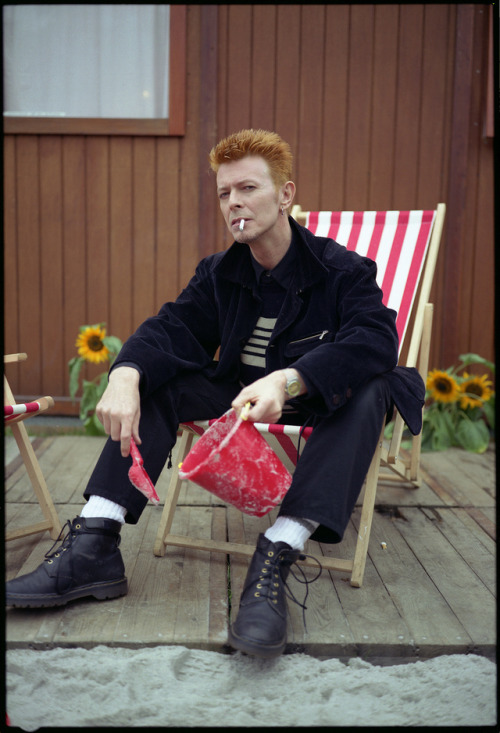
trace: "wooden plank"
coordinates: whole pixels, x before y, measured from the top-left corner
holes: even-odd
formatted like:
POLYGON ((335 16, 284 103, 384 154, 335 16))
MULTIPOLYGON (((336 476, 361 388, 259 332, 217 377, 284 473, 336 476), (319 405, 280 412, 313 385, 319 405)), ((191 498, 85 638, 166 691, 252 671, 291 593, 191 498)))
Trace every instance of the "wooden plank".
POLYGON ((132 215, 133 227, 132 272, 133 272, 131 297, 132 301, 132 313, 134 328, 147 318, 155 313, 155 256, 156 210, 155 193, 156 171, 156 144, 154 139, 138 137, 133 139, 133 166, 134 170, 133 181, 132 215))
POLYGON ((465 509, 449 509, 443 511, 422 509, 424 515, 431 520, 461 557, 481 580, 491 593, 495 595, 496 581, 495 543, 474 522, 470 521, 470 516, 465 509))
POLYGON ((351 20, 349 28, 349 56, 347 60, 349 67, 349 93, 346 101, 347 107, 346 113, 348 122, 346 132, 346 174, 343 206, 348 210, 362 210, 368 208, 368 192, 370 169, 369 165, 372 118, 372 74, 374 5, 351 5, 351 20))
POLYGON ((325 27, 325 5, 311 5, 302 13, 301 30, 301 47, 308 50, 300 55, 300 86, 298 115, 300 135, 298 147, 295 151, 295 180, 299 191, 304 192, 308 200, 319 202, 321 173, 324 164, 322 157, 322 141, 325 133, 322 109, 325 91, 324 86, 324 67, 323 63, 325 43, 324 33, 317 31, 325 27))
MULTIPOLYGON (((90 137, 86 139, 85 173, 86 221, 86 271, 84 276, 87 280, 86 319, 85 323, 90 324, 98 323, 107 320, 109 301, 109 209, 109 139, 105 137, 90 137)), ((94 376, 103 370, 97 365, 89 372, 94 376)))
MULTIPOLYGON (((132 159, 133 140, 129 137, 121 136, 110 138, 110 176, 109 191, 110 231, 109 250, 110 262, 110 302, 107 332, 124 340, 129 336, 133 329, 132 307, 133 303, 133 254, 134 250, 133 215, 133 185, 134 173, 132 159), (128 292, 129 298, 121 297, 128 292)), ((139 206, 143 200, 139 195, 139 206)))
MULTIPOLYGON (((93 289, 93 284, 86 279, 86 208, 85 185, 86 153, 85 138, 78 136, 63 136, 62 145, 63 164, 62 169, 62 184, 64 193, 63 208, 63 282, 64 307, 60 316, 65 362, 77 355, 75 344, 80 326, 87 323, 86 297, 88 288, 93 289)), ((69 374, 66 373, 58 391, 54 390, 54 395, 69 395, 69 374)), ((79 414, 75 404, 73 414, 79 414)))
POLYGON ((496 540, 496 526, 494 520, 493 520, 487 516, 487 510, 481 510, 475 507, 467 507, 466 511, 493 540, 496 540))
POLYGON ((39 149, 40 161, 40 243, 42 255, 40 261, 40 278, 41 282, 40 307, 43 317, 40 322, 42 345, 42 357, 38 366, 42 379, 42 394, 49 395, 58 391, 59 385, 63 383, 67 368, 67 363, 64 358, 62 339, 53 337, 54 323, 58 321, 64 306, 63 279, 63 242, 62 209, 63 205, 62 186, 62 142, 59 136, 41 136, 39 149))
MULTIPOLYGON (((384 585, 409 629, 416 656, 426 657, 458 652, 462 653, 473 646, 472 639, 455 613, 453 606, 449 604, 420 561, 420 541, 410 544, 407 540, 408 522, 401 519, 393 519, 376 516, 372 528, 372 541, 369 550, 369 555, 384 585), (386 549, 381 548, 384 541, 386 549)), ((412 516, 420 511, 416 509, 405 509, 405 516, 412 511, 412 516)))
POLYGON ((397 124, 394 142, 394 164, 391 199, 396 210, 416 207, 417 197, 417 175, 419 162, 420 134, 420 120, 422 97, 422 51, 423 5, 398 5, 399 10, 398 63, 398 77, 396 114, 397 124))
MULTIPOLYGON (((16 175, 16 142, 14 137, 4 137, 3 160, 4 177, 3 182, 3 216, 4 236, 3 259, 4 314, 4 351, 9 353, 18 349, 18 339, 19 317, 17 304, 19 289, 17 230, 17 198, 16 175)), ((14 393, 18 393, 19 367, 12 365, 9 369, 8 374, 11 387, 14 393)))
POLYGON ((393 185, 392 178, 394 162, 394 147, 387 142, 394 139, 397 125, 396 116, 396 92, 398 65, 398 14, 393 6, 383 4, 374 6, 373 25, 373 47, 372 98, 378 101, 371 111, 370 148, 370 163, 368 209, 383 210, 390 208, 390 191, 393 185), (386 185, 391 181, 392 185, 386 185))
MULTIPOLYGON (((325 58, 324 71, 324 94, 323 98, 325 127, 321 145, 321 153, 325 163, 320 170, 321 175, 319 198, 314 198, 315 191, 301 184, 298 190, 298 198, 296 202, 301 204, 304 210, 343 210, 345 202, 345 184, 347 171, 346 152, 346 142, 348 119, 345 111, 350 93, 348 77, 349 73, 349 42, 350 6, 346 4, 338 5, 326 4, 325 32, 326 40, 324 51, 325 58)), ((299 146, 296 151, 301 155, 299 146)), ((298 142, 302 142, 300 134, 298 142)))
MULTIPOLYGON (((183 570, 177 594, 177 612, 174 637, 175 643, 181 644, 205 645, 208 635, 210 611, 210 591, 209 587, 212 562, 215 572, 220 571, 224 580, 227 576, 226 563, 219 560, 211 561, 210 553, 188 549, 185 554, 183 570)), ((210 520, 212 509, 207 508, 185 508, 184 511, 188 514, 187 531, 190 535, 203 537, 210 533, 211 525, 210 520)), ((226 641, 225 631, 219 640, 221 644, 226 641)), ((227 593, 225 598, 220 600, 227 602, 227 593)))
MULTIPOLYGON (((368 658, 377 653, 381 645, 388 656, 399 657, 413 653, 413 640, 406 624, 385 586, 382 582, 369 555, 366 564, 362 588, 353 588, 350 584, 350 576, 343 577, 332 573, 334 589, 339 598, 344 616, 351 631, 352 639, 356 641, 356 654, 368 658)), ((360 515, 360 510, 356 509, 340 545, 321 544, 321 548, 326 555, 343 553, 346 557, 352 557, 355 551, 360 515)), ((374 522, 383 522, 381 518, 374 516, 374 522)), ((371 543, 374 553, 379 550, 371 543)))
POLYGON ((277 11, 275 51, 278 62, 275 67, 274 128, 288 142, 295 154, 297 150, 299 136, 298 105, 300 94, 300 77, 299 73, 300 61, 298 54, 288 54, 289 48, 300 48, 300 18, 301 8, 297 5, 287 5, 277 4, 277 11), (287 57, 287 63, 281 63, 281 59, 287 57))
POLYGON ((275 129, 275 116, 274 103, 276 91, 276 68, 282 62, 276 55, 275 41, 277 26, 277 5, 257 4, 253 6, 252 20, 253 28, 252 39, 251 72, 252 83, 251 88, 251 126, 255 129, 262 129, 271 130, 275 129))
POLYGON ((42 394, 42 383, 40 369, 42 354, 40 311, 41 298, 40 281, 41 263, 40 240, 40 207, 38 183, 40 167, 38 137, 29 135, 16 150, 16 195, 18 215, 17 224, 17 247, 19 270, 17 311, 19 319, 19 341, 14 350, 28 353, 28 360, 19 372, 19 387, 20 393, 29 395, 42 394))
POLYGON ((492 649, 496 642, 496 606, 494 597, 468 565, 457 553, 437 527, 435 521, 429 520, 419 509, 407 509, 405 513, 408 520, 400 530, 412 550, 418 557, 420 563, 469 635, 475 649, 492 649))
MULTIPOLYGON (((441 453, 430 453, 426 455, 425 463, 426 469, 423 475, 427 474, 435 479, 438 485, 444 488, 447 493, 452 497, 454 504, 462 506, 472 505, 477 506, 494 506, 494 498, 486 491, 475 483, 474 479, 464 471, 468 459, 467 455, 462 456, 463 460, 457 466, 456 453, 451 450, 441 453)), ((488 484, 490 493, 492 484, 488 484)))

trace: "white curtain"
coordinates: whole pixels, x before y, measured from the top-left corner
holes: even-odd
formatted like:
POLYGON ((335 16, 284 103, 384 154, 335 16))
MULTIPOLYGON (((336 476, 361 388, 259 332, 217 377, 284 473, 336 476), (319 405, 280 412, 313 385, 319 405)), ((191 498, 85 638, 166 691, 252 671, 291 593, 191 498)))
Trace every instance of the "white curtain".
POLYGON ((4 79, 4 113, 14 116, 49 116, 119 118, 168 118, 169 5, 15 5, 3 7, 4 79))

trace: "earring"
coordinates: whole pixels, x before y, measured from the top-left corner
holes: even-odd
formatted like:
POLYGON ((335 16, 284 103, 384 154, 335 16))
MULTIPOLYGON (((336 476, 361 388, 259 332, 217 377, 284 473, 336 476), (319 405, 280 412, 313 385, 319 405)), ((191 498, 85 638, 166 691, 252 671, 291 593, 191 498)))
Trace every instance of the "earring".
POLYGON ((283 217, 284 213, 284 208, 285 207, 281 206, 281 214, 283 217))

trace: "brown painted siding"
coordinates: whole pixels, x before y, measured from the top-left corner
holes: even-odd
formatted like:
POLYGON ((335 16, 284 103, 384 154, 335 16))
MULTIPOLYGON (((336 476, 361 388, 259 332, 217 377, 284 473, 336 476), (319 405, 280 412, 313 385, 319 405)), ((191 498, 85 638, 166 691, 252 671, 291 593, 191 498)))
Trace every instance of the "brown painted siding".
POLYGON ((207 159, 209 148, 221 137, 246 126, 274 128, 293 145, 298 202, 306 209, 432 208, 441 200, 449 207, 433 293, 436 306, 431 365, 445 367, 469 349, 493 359, 493 141, 484 135, 486 101, 488 17, 486 5, 188 5, 187 22, 187 129, 184 137, 51 135, 6 135, 4 139, 5 317, 5 351, 28 351, 28 363, 8 369, 17 395, 54 394, 61 409, 69 412, 67 362, 75 354, 74 341, 80 324, 107 321, 109 332, 124 338, 185 285, 200 257, 230 244, 219 215, 207 159))

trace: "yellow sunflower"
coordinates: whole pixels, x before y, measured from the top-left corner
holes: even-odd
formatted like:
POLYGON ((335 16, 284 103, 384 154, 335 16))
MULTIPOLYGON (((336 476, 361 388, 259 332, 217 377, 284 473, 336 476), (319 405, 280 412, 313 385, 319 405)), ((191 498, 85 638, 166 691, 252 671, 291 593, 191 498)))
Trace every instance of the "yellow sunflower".
POLYGON ((450 403, 457 401, 460 395, 460 389, 458 384, 454 378, 445 371, 437 370, 432 370, 428 375, 426 385, 431 394, 430 396, 437 402, 450 403))
POLYGON ((77 337, 76 344, 79 356, 85 360, 96 364, 108 360, 109 352, 103 341, 106 335, 106 330, 99 325, 85 327, 77 337))
POLYGON ((464 380, 460 386, 461 393, 460 402, 460 406, 464 409, 468 407, 472 408, 477 407, 481 407, 483 403, 489 400, 493 393, 491 389, 492 383, 485 374, 478 376, 470 375, 464 371, 464 380))

